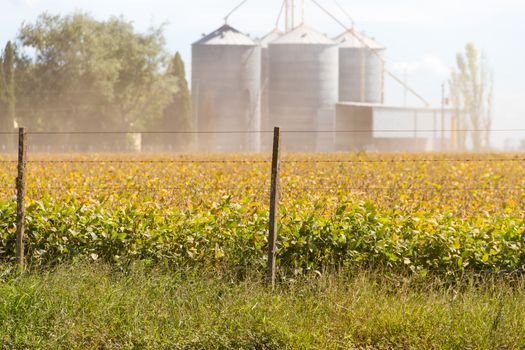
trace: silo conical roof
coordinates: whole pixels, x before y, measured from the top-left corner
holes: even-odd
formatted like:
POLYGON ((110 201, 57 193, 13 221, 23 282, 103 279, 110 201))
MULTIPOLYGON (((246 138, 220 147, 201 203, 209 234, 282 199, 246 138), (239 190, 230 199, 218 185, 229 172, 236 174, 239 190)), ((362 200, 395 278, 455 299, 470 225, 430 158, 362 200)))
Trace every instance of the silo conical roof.
POLYGON ((305 25, 302 25, 298 27, 283 35, 279 38, 271 42, 271 44, 309 44, 332 45, 336 43, 325 35, 305 25))
POLYGON ((269 43, 273 42, 274 41, 283 36, 283 33, 277 29, 274 29, 274 30, 270 32, 264 36, 258 41, 261 47, 263 48, 267 48, 269 43))
POLYGON ((252 46, 256 45, 255 41, 245 34, 232 27, 227 24, 223 25, 223 26, 194 43, 194 45, 229 45, 248 46, 252 46))
POLYGON ((362 33, 354 29, 350 29, 333 39, 338 43, 340 47, 347 48, 361 48, 366 47, 377 50, 382 50, 386 48, 374 40, 368 37, 362 33))

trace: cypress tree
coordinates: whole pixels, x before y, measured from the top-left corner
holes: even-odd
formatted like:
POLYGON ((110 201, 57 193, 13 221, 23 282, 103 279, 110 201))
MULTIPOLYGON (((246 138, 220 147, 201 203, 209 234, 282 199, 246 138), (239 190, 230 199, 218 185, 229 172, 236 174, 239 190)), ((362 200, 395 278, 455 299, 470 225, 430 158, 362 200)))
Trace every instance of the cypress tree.
MULTIPOLYGON (((175 78, 176 84, 176 92, 173 97, 172 101, 165 110, 163 127, 167 130, 174 131, 192 131, 193 127, 192 116, 191 97, 186 79, 185 66, 181 56, 178 51, 171 61, 168 73, 175 78)), ((186 145, 192 140, 188 136, 177 135, 167 135, 166 142, 177 145, 186 145)))
POLYGON ((13 44, 9 41, 6 46, 4 50, 3 60, 4 84, 5 107, 8 126, 9 124, 9 129, 13 128, 14 123, 16 116, 16 102, 15 79, 15 52, 13 44))
MULTIPOLYGON (((5 75, 4 73, 3 64, 4 60, 2 55, 0 55, 0 131, 11 131, 12 126, 13 125, 9 126, 9 122, 7 114, 6 101, 5 75)), ((4 150, 9 151, 11 147, 11 137, 8 135, 0 135, 0 152, 4 150)))
POLYGON ((8 131, 7 126, 8 122, 6 112, 6 99, 5 78, 4 70, 3 68, 4 64, 3 55, 0 55, 0 131, 8 131))
MULTIPOLYGON (((15 55, 14 48, 11 42, 9 41, 5 48, 2 56, 0 56, 0 131, 12 131, 14 126, 16 100, 15 91, 14 68, 15 55)), ((0 139, 0 146, 4 145, 9 152, 13 147, 13 137, 8 135, 0 139)))

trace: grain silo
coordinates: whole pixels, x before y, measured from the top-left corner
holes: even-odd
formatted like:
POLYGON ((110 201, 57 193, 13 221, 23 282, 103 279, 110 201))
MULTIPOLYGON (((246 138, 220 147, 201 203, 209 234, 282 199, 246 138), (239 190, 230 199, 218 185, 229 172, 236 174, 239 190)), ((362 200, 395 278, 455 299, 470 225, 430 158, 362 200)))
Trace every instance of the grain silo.
MULTIPOLYGON (((270 124, 280 126, 283 131, 334 130, 335 126, 335 105, 337 101, 338 89, 338 48, 335 42, 324 35, 306 26, 302 25, 269 43, 269 82, 270 124)), ((333 149, 333 133, 294 133, 285 135, 283 142, 286 149, 296 151, 328 151, 333 149)))
POLYGON ((384 97, 384 63, 383 59, 385 48, 373 40, 360 33, 354 29, 352 29, 336 37, 335 40, 339 45, 339 101, 350 102, 383 103, 384 97))
MULTIPOLYGON (((271 130, 273 126, 269 124, 269 65, 268 44, 273 41, 279 38, 284 34, 277 29, 275 29, 260 39, 259 43, 261 47, 261 130, 271 130)), ((264 150, 268 150, 271 146, 272 136, 262 135, 261 141, 262 145, 261 145, 264 150)))
POLYGON ((257 134, 233 133, 235 134, 220 133, 226 131, 251 131, 260 129, 260 80, 261 76, 260 65, 261 59, 260 48, 251 38, 228 25, 224 25, 212 33, 204 37, 192 45, 192 93, 194 113, 198 131, 203 132, 217 131, 219 133, 199 135, 198 143, 200 151, 225 151, 234 152, 259 150, 259 138, 257 134))

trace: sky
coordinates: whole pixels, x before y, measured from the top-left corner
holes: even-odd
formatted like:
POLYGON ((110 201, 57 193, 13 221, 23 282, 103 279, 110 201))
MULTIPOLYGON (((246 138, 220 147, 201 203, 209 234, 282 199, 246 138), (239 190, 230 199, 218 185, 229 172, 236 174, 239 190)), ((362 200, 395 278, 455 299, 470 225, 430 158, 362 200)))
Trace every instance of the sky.
MULTIPOLYGON (((484 51, 494 72, 495 82, 495 96, 494 129, 525 129, 525 45, 521 35, 525 32, 525 0, 337 0, 355 21, 356 28, 373 37, 387 48, 387 62, 389 69, 404 79, 405 75, 408 83, 435 106, 439 105, 441 97, 441 84, 448 80, 457 52, 463 50, 466 43, 471 42, 484 51)), ((168 50, 172 52, 180 51, 191 72, 191 43, 199 39, 203 33, 209 33, 223 24, 225 15, 242 0, 39 0, 2 0, 0 13, 0 45, 15 36, 22 22, 34 22, 40 13, 46 11, 52 14, 65 14, 75 11, 86 11, 99 20, 121 15, 126 19, 132 21, 138 31, 146 31, 149 27, 164 24, 168 50)), ((250 0, 229 18, 229 24, 254 37, 260 37, 273 29, 282 0, 250 0)), ((311 0, 305 0, 305 23, 330 36, 335 36, 342 31, 342 27, 315 6, 311 0)), ((525 136, 524 132, 498 132, 493 134, 496 146, 510 145, 515 147, 525 136)), ((386 100, 388 104, 400 105, 404 103, 404 91, 391 80, 386 83, 386 100)), ((349 18, 340 11, 334 0, 316 0, 349 25, 349 18)), ((410 97, 407 104, 418 106, 418 101, 410 97)))

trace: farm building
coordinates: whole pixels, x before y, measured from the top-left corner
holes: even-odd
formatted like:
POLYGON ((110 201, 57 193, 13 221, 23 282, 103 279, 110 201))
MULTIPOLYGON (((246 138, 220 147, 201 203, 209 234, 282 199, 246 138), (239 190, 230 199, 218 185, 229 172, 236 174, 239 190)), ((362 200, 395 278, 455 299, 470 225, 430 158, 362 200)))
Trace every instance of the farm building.
POLYGON ((246 35, 228 25, 225 25, 193 44, 192 49, 192 85, 193 107, 195 122, 198 132, 218 132, 199 138, 199 149, 203 151, 252 152, 259 152, 259 138, 251 134, 241 133, 229 133, 229 131, 248 131, 259 130, 261 125, 261 52, 260 45, 246 35))
POLYGON ((198 132, 210 132, 206 137, 199 137, 199 151, 243 151, 248 152, 269 151, 271 144, 271 134, 266 132, 278 125, 284 133, 283 146, 286 151, 312 152, 355 151, 361 150, 392 151, 451 150, 453 134, 437 131, 451 129, 454 119, 451 110, 429 108, 425 100, 388 71, 385 66, 386 48, 352 27, 347 29, 334 39, 304 24, 294 25, 293 17, 287 14, 285 30, 274 29, 258 41, 227 24, 194 43, 192 47, 192 93, 195 123, 198 132), (385 78, 388 74, 425 103, 425 107, 413 108, 385 105, 385 78))

